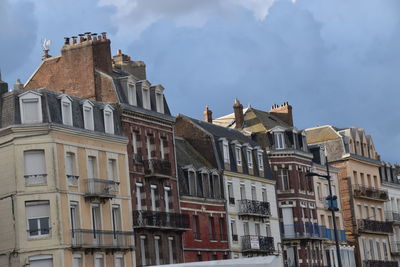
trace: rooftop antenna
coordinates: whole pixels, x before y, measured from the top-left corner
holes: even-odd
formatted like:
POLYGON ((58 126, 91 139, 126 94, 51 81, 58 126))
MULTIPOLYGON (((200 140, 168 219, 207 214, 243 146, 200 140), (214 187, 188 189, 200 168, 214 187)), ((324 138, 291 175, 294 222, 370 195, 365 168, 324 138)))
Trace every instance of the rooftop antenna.
POLYGON ((41 44, 43 49, 44 55, 42 56, 42 60, 44 60, 52 56, 50 55, 49 54, 49 47, 51 44, 51 40, 47 40, 46 38, 41 40, 41 44))

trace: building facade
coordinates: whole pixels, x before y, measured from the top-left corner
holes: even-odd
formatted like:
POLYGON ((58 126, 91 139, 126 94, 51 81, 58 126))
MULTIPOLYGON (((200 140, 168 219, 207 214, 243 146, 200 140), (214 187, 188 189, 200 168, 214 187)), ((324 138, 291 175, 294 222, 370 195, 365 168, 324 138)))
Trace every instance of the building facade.
POLYGON ((146 78, 145 64, 140 61, 133 61, 119 50, 117 56, 111 57, 110 41, 104 33, 100 35, 87 33, 79 36, 79 40, 75 37, 65 39, 65 43, 61 51, 61 56, 46 58, 25 85, 25 90, 36 86, 55 88, 71 95, 116 104, 119 115, 123 135, 127 137, 129 141, 127 146, 133 214, 133 226, 135 231, 136 251, 136 265, 141 266, 183 262, 182 232, 189 228, 188 216, 180 213, 174 144, 174 119, 171 115, 164 94, 164 88, 160 85, 152 85, 146 78))
MULTIPOLYGON (((177 116, 176 131, 177 136, 185 138, 196 150, 214 166, 218 166, 218 170, 223 175, 223 179, 214 187, 220 187, 224 191, 227 210, 226 222, 231 258, 249 257, 263 255, 281 258, 277 252, 280 240, 275 191, 275 182, 272 178, 265 152, 253 141, 239 131, 215 125, 211 123, 197 120, 181 115, 177 116)), ((221 231, 225 231, 221 225, 221 231)))
POLYGON ((339 169, 339 181, 341 196, 341 202, 344 225, 347 234, 346 236, 349 244, 355 247, 355 258, 357 266, 397 266, 397 262, 392 261, 389 249, 389 237, 393 232, 393 223, 385 220, 384 207, 384 203, 389 200, 388 192, 382 189, 379 173, 380 164, 379 157, 375 150, 372 138, 366 135, 363 129, 353 127, 342 129, 338 129, 331 126, 322 126, 308 129, 307 130, 307 140, 309 144, 320 144, 325 146, 329 162, 333 166, 339 169))
POLYGON ((98 102, 94 102, 42 89, 28 91, 18 90, 2 93, 0 98, 1 104, 1 172, 0 205, 1 219, 0 266, 28 266, 32 267, 71 266, 77 267, 90 266, 132 266, 134 262, 134 241, 132 227, 130 186, 128 172, 126 146, 128 140, 114 123, 119 121, 114 106, 98 102))
POLYGON ((385 203, 385 212, 386 220, 393 223, 393 235, 389 236, 390 244, 390 250, 392 257, 392 259, 396 261, 400 264, 400 165, 392 164, 388 162, 381 161, 380 173, 380 177, 383 189, 387 190, 389 197, 389 201, 385 203))
POLYGON ((244 109, 238 100, 234 100, 233 113, 214 120, 216 124, 238 129, 245 133, 251 134, 254 141, 267 151, 270 165, 277 187, 276 187, 280 226, 282 237, 282 243, 284 262, 285 266, 291 267, 298 266, 323 266, 323 251, 322 242, 325 238, 323 229, 318 221, 313 180, 304 175, 311 170, 313 156, 308 150, 306 139, 303 131, 298 130, 293 126, 292 107, 286 103, 281 106, 274 105, 272 109, 267 112, 255 109, 251 107, 244 109))
POLYGON ((227 232, 227 216, 225 206, 225 200, 222 186, 222 176, 217 166, 214 166, 209 162, 184 139, 180 137, 175 137, 180 195, 180 202, 182 213, 188 214, 190 221, 190 226, 191 230, 184 233, 184 252, 185 262, 205 261, 227 259, 229 258, 229 246, 227 232))

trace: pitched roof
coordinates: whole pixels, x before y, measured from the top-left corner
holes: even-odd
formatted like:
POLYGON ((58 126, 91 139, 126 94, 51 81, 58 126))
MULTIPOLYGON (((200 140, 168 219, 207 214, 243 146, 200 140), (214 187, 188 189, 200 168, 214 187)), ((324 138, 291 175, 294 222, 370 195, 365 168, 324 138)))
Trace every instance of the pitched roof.
POLYGON ((175 137, 177 163, 178 167, 184 167, 192 164, 195 169, 198 169, 202 167, 212 168, 216 168, 213 166, 193 147, 183 138, 177 137, 175 137))

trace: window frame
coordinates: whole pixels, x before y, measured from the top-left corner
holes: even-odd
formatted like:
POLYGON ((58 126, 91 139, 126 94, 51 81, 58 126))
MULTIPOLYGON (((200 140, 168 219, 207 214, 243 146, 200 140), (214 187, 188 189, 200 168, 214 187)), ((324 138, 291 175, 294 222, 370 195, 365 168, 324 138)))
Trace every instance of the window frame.
POLYGON ((164 92, 163 94, 164 88, 160 85, 155 88, 156 111, 160 113, 164 113, 165 112, 164 101, 164 92))
POLYGON ((74 126, 73 125, 72 106, 72 101, 70 97, 66 95, 61 95, 61 102, 60 100, 61 107, 62 121, 64 125, 74 126), (64 108, 66 105, 67 104, 68 106, 68 114, 66 114, 64 108), (70 121, 69 123, 67 120, 67 115, 69 117, 70 121))
POLYGON ((88 100, 86 100, 83 104, 82 108, 84 124, 84 128, 87 130, 94 130, 94 114, 93 110, 94 106, 92 102, 88 100), (86 114, 88 114, 89 118, 86 117, 86 114))
POLYGON ((104 128, 105 133, 112 134, 116 133, 115 132, 114 118, 114 114, 113 112, 114 110, 112 106, 108 105, 106 105, 103 110, 104 128))
POLYGON ((127 91, 128 101, 129 105, 136 106, 137 106, 137 90, 135 82, 129 81, 127 85, 127 91))
POLYGON ((150 86, 147 84, 142 84, 142 100, 143 108, 149 110, 151 110, 151 98, 150 94, 151 94, 150 90, 150 86))
POLYGON ((19 97, 20 113, 21 123, 24 124, 28 124, 43 123, 42 105, 41 98, 42 94, 32 91, 28 91, 24 93, 23 93, 18 96, 19 97), (37 112, 38 118, 37 116, 37 121, 27 121, 25 117, 24 116, 24 102, 26 103, 33 102, 37 102, 37 112))
POLYGON ((274 137, 275 149, 285 149, 285 144, 284 131, 276 131, 274 132, 273 133, 274 137))

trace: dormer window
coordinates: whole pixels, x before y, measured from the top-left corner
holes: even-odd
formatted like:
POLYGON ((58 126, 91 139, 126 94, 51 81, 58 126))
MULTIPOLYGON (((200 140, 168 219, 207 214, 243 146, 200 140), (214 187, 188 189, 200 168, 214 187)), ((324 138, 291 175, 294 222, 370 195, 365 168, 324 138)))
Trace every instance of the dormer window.
POLYGON ((150 110, 151 109, 150 94, 150 90, 148 86, 143 84, 142 87, 143 104, 143 108, 150 110))
POLYGON ((29 91, 25 93, 24 93, 19 96, 20 111, 21 117, 21 123, 24 124, 38 123, 42 123, 42 117, 41 98, 41 94, 35 92, 29 91))
POLYGON ((227 140, 223 140, 222 142, 223 156, 224 162, 229 164, 230 163, 229 152, 229 147, 228 142, 227 140))
POLYGON ((110 134, 114 134, 114 126, 113 113, 113 109, 110 105, 106 105, 103 112, 104 114, 104 120, 105 132, 110 134))
POLYGON ((137 105, 137 100, 136 89, 136 85, 132 82, 128 82, 128 101, 130 105, 138 106, 137 105))
POLYGON ((247 158, 248 168, 253 168, 253 159, 252 150, 249 146, 247 149, 247 158))
POLYGON ((257 159, 259 170, 262 171, 264 170, 263 152, 260 148, 257 152, 257 159))
POLYGON ((64 95, 62 95, 61 98, 61 106, 62 118, 63 124, 72 126, 73 125, 72 112, 72 104, 71 100, 68 96, 64 95))
POLYGON ((94 126, 93 111, 93 104, 89 101, 88 100, 84 102, 83 107, 83 108, 84 128, 88 130, 94 130, 94 126))
POLYGON ((156 106, 157 112, 162 113, 164 113, 164 106, 163 89, 164 91, 163 87, 159 86, 158 86, 155 91, 156 102, 156 106))
POLYGON ((284 137, 284 133, 282 132, 274 132, 275 149, 284 149, 285 147, 284 137))
POLYGON ((241 148, 240 146, 236 146, 235 148, 236 160, 238 166, 242 166, 242 161, 241 152, 241 148))

